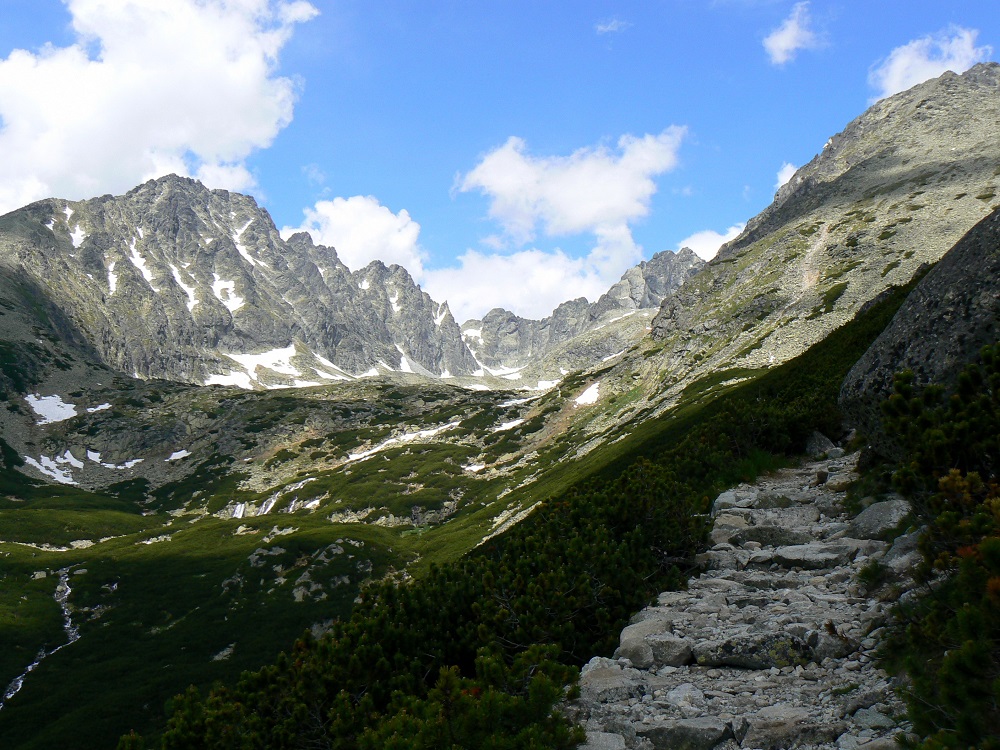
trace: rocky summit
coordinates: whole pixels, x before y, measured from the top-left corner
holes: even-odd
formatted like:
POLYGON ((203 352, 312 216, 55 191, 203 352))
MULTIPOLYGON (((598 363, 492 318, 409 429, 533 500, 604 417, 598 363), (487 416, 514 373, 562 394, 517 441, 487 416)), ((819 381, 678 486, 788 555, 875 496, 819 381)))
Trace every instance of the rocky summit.
POLYGON ((639 612, 622 632, 614 658, 595 657, 582 669, 580 698, 568 709, 588 730, 587 750, 644 750, 736 748, 818 748, 891 750, 897 734, 907 731, 904 706, 895 693, 900 684, 874 664, 875 650, 890 615, 890 604, 865 584, 862 572, 876 565, 888 573, 896 597, 914 585, 909 575, 917 560, 915 533, 892 538, 909 517, 909 505, 900 498, 874 503, 851 521, 843 509, 846 486, 855 479, 858 454, 846 456, 835 447, 827 457, 724 492, 713 503, 712 548, 699 557, 705 571, 690 581, 686 591, 661 593, 655 604, 639 612))
MULTIPOLYGON (((171 175, 145 183, 126 194, 81 201, 44 200, 0 218, 0 263, 8 273, 21 276, 56 305, 106 366, 131 375, 208 385, 227 384, 249 388, 310 386, 399 371, 433 378, 513 376, 530 359, 535 362, 576 336, 642 309, 652 311, 702 262, 691 254, 664 253, 632 270, 594 306, 583 300, 565 304, 545 321, 525 320, 499 310, 461 331, 446 302, 438 303, 423 292, 404 268, 375 261, 358 271, 346 268, 333 248, 316 245, 306 232, 282 239, 269 215, 250 196, 210 189, 196 181, 171 175)), ((608 342, 566 363, 574 369, 592 364, 610 353, 608 346, 630 347, 645 331, 646 322, 625 329, 620 341, 608 342)), ((559 361, 539 370, 540 377, 559 376, 559 361)))

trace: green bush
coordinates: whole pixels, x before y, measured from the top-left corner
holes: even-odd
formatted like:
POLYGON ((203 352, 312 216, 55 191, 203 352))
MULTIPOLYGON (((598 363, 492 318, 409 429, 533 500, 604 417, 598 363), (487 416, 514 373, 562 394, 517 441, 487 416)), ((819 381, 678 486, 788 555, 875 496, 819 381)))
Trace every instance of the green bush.
POLYGON ((911 373, 903 373, 896 378, 895 391, 884 406, 887 428, 900 436, 908 457, 893 476, 898 489, 912 496, 928 527, 920 542, 922 561, 917 578, 926 585, 925 593, 916 603, 899 609, 900 624, 884 650, 887 666, 907 672, 911 679, 908 697, 911 718, 924 748, 1000 748, 1000 488, 1000 345, 982 349, 981 362, 964 369, 951 395, 938 385, 916 391, 911 373))

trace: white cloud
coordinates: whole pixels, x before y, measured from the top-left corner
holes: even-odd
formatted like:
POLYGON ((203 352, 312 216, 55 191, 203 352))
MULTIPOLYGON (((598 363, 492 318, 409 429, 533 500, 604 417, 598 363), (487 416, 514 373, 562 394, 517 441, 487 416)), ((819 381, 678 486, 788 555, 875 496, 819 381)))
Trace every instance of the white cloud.
POLYGON ((624 31, 632 26, 631 22, 624 21, 615 17, 597 23, 594 28, 598 34, 617 33, 624 31))
POLYGON ((372 196, 354 196, 346 199, 341 197, 317 202, 314 207, 305 209, 305 220, 301 228, 284 227, 280 233, 286 238, 297 231, 308 231, 316 243, 334 247, 341 261, 352 270, 358 270, 377 258, 388 264, 398 264, 406 268, 418 282, 424 275, 423 265, 424 253, 419 244, 420 225, 412 219, 404 208, 395 214, 372 196))
POLYGON ((472 318, 480 318, 493 307, 504 307, 524 317, 536 319, 547 317, 559 303, 581 296, 595 301, 622 273, 609 281, 589 259, 573 258, 558 249, 552 252, 528 248, 511 254, 483 253, 471 249, 459 257, 459 267, 428 271, 423 287, 435 300, 447 300, 455 318, 460 323, 472 318))
POLYGON ((372 197, 359 196, 320 201, 307 210, 302 227, 282 229, 285 238, 295 231, 308 231, 318 243, 335 247, 341 260, 354 270, 375 259, 402 264, 434 299, 448 302, 458 321, 481 316, 498 305, 526 317, 546 317, 561 301, 582 296, 595 300, 629 268, 642 260, 642 249, 635 243, 629 223, 646 215, 656 186, 653 178, 676 165, 678 148, 686 130, 671 126, 658 135, 620 137, 616 153, 603 146, 581 149, 567 157, 536 157, 527 154, 524 142, 515 137, 485 156, 473 170, 456 181, 456 190, 480 190, 490 197, 490 215, 500 223, 504 231, 481 239, 482 250, 468 249, 451 268, 425 269, 426 255, 419 243, 419 226, 404 209, 395 214, 372 197), (540 227, 548 236, 590 234, 594 240, 584 257, 575 257, 560 249, 519 248, 533 238, 540 227))
POLYGON ((994 50, 988 45, 975 47, 978 30, 954 26, 944 31, 917 39, 892 50, 888 57, 880 61, 870 70, 868 80, 870 85, 879 91, 876 98, 883 98, 907 89, 922 82, 939 76, 948 70, 958 73, 962 73, 977 63, 988 60, 994 50))
POLYGON ((569 156, 537 157, 526 154, 526 143, 516 136, 486 155, 457 185, 462 192, 479 190, 492 198, 488 214, 501 223, 506 233, 517 242, 524 243, 533 239, 538 225, 550 236, 595 232, 600 227, 625 224, 648 214, 651 197, 656 191, 655 177, 673 168, 677 162, 677 152, 686 131, 683 127, 671 126, 658 135, 633 136, 624 134, 618 141, 618 155, 604 146, 582 148, 569 156))
POLYGON ((511 253, 499 252, 500 243, 485 243, 492 251, 469 250, 459 258, 457 267, 429 270, 425 268, 426 254, 419 242, 420 226, 405 209, 395 214, 371 195, 320 201, 304 211, 305 219, 301 227, 284 227, 280 234, 286 238, 299 231, 308 231, 315 242, 336 248, 339 258, 354 271, 376 259, 404 266, 419 284, 437 301, 447 301, 458 322, 483 315, 494 307, 505 307, 523 316, 538 318, 546 316, 559 304, 569 299, 584 296, 593 301, 619 279, 622 273, 643 258, 626 225, 613 225, 595 228, 595 244, 585 257, 574 258, 559 249, 548 251, 532 248, 511 253))
POLYGON ((46 46, 37 51, 15 50, 0 62, 0 154, 0 213, 47 196, 78 198, 126 190, 146 179, 171 172, 197 176, 217 186, 244 190, 255 183, 244 162, 255 149, 265 148, 291 120, 296 94, 295 82, 275 74, 279 53, 292 34, 294 24, 309 20, 319 12, 309 3, 278 0, 65 0, 77 41, 68 47, 46 46))
POLYGON ((789 17, 763 40, 763 45, 769 56, 771 63, 777 65, 782 65, 794 59, 797 52, 802 49, 813 49, 819 46, 819 38, 809 27, 811 20, 808 9, 809 2, 800 2, 795 4, 789 17))
POLYGON ((784 162, 777 173, 776 178, 775 190, 779 189, 787 183, 792 177, 798 168, 794 165, 788 162, 784 162))
POLYGON ((704 260, 711 260, 717 253, 721 245, 734 239, 744 230, 746 224, 739 224, 729 227, 723 234, 712 230, 705 230, 697 232, 684 239, 678 243, 677 249, 688 247, 704 260))
POLYGON ((427 271, 425 287, 435 299, 447 299, 458 320, 479 317, 495 306, 503 306, 524 317, 546 317, 558 303, 582 296, 594 301, 630 267, 642 259, 642 251, 632 237, 630 223, 647 215, 657 187, 654 178, 677 165, 677 153, 687 129, 672 125, 657 135, 621 136, 614 151, 603 145, 580 149, 568 156, 530 156, 523 140, 514 136, 482 158, 475 168, 455 182, 459 191, 481 191, 490 198, 489 215, 500 223, 504 234, 488 236, 482 244, 494 251, 531 242, 539 231, 550 237, 586 234, 593 235, 593 244, 585 257, 574 257, 561 250, 520 249, 509 253, 469 250, 459 258, 459 267, 427 271))

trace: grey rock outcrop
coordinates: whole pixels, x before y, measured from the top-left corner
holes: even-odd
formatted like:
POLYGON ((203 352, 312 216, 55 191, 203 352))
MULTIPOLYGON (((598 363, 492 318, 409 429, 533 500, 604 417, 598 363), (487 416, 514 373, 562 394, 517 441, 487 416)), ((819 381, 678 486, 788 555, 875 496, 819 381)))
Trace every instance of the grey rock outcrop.
POLYGON ((842 387, 839 401, 846 414, 868 438, 876 450, 887 455, 896 455, 898 448, 882 428, 880 405, 892 393, 894 374, 903 370, 912 370, 917 386, 935 383, 953 386, 961 369, 976 358, 982 346, 995 343, 1000 339, 1000 247, 1000 212, 999 208, 982 220, 965 235, 918 284, 887 327, 850 371, 842 387))
MULTIPOLYGON (((668 387, 660 398, 669 404, 694 380, 717 372, 771 367, 797 355, 846 322, 889 287, 908 283, 923 265, 936 262, 997 205, 1000 152, 1000 64, 980 64, 961 75, 948 73, 878 102, 837 135, 779 191, 772 205, 751 221, 741 235, 723 247, 702 271, 665 299, 652 324, 652 338, 659 343, 654 362, 646 366, 668 374, 668 387)), ((633 358, 629 366, 642 368, 644 363, 633 358)))
POLYGON ((610 747, 646 750, 683 747, 704 750, 746 748, 889 748, 894 735, 908 730, 895 680, 874 665, 874 653, 889 616, 889 603, 869 594, 858 582, 858 572, 872 561, 885 560, 899 586, 911 585, 906 569, 890 565, 892 559, 912 564, 912 544, 903 537, 895 559, 887 542, 849 536, 852 529, 841 508, 845 484, 855 477, 857 454, 839 459, 824 459, 721 494, 714 505, 715 533, 724 538, 700 557, 708 571, 689 582, 688 590, 661 593, 656 604, 637 614, 621 634, 621 645, 612 658, 595 657, 582 670, 579 699, 566 707, 570 715, 586 726, 589 750, 610 747), (733 535, 760 524, 776 524, 811 538, 808 544, 786 546, 736 541, 733 535), (680 647, 683 656, 667 661, 658 650, 665 643, 680 647), (814 477, 824 471, 836 481, 817 485, 814 477))

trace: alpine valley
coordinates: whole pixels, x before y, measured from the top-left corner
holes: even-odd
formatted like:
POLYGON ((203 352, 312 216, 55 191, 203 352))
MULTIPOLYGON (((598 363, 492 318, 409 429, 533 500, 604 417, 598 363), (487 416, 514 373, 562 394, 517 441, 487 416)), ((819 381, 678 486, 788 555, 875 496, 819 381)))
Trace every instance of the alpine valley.
MULTIPOLYGON (((404 721, 425 715, 400 696, 431 700, 499 658, 508 687, 521 680, 525 654, 566 667, 565 684, 593 656, 611 656, 624 624, 663 589, 682 585, 707 546, 709 501, 732 485, 793 462, 815 429, 842 443, 855 426, 889 459, 895 442, 880 432, 878 404, 891 392, 892 373, 906 366, 930 380, 947 380, 996 337, 995 268, 969 279, 968 270, 997 252, 1000 174, 1000 65, 982 63, 961 75, 950 73, 878 102, 838 133, 710 263, 688 251, 661 252, 630 270, 599 300, 567 300, 543 320, 526 320, 500 308, 461 324, 402 268, 376 262, 354 271, 304 233, 284 239, 254 199, 172 175, 152 180, 121 196, 40 201, 0 217, 0 395, 0 748, 116 747, 218 747, 440 747, 404 721), (355 674, 321 666, 381 611, 410 612, 406 593, 466 575, 477 589, 430 603, 437 634, 404 624, 378 654, 351 646, 354 659, 393 687, 348 689, 355 674), (317 714, 244 709, 273 677, 280 694, 323 694, 317 714), (561 559, 573 563, 562 590, 558 570, 530 560, 531 543, 564 512, 561 559), (476 565, 521 555, 505 589, 476 565), (294 677, 292 663, 319 665, 308 690, 294 677), (592 597, 565 616, 550 614, 584 590, 592 597), (601 559, 608 567, 635 569, 635 578, 602 579, 601 559), (711 432, 730 406, 743 422, 711 432), (959 290, 979 290, 959 306, 959 290)), ((568 728, 564 745, 506 728, 519 747, 569 747, 583 738, 568 728)), ((652 738, 622 732, 630 747, 661 747, 652 738)), ((617 747, 605 732, 592 732, 590 747, 617 747)), ((551 701, 526 726, 552 722, 551 701)), ((453 688, 462 701, 481 693, 453 688)))

